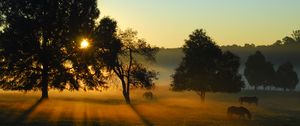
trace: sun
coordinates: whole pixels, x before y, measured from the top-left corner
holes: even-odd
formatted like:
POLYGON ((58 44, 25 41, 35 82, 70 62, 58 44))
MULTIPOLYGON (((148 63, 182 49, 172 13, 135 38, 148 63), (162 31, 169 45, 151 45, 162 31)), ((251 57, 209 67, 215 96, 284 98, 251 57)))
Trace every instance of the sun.
POLYGON ((89 46, 89 41, 87 39, 83 39, 81 42, 80 47, 82 49, 90 47, 89 46))

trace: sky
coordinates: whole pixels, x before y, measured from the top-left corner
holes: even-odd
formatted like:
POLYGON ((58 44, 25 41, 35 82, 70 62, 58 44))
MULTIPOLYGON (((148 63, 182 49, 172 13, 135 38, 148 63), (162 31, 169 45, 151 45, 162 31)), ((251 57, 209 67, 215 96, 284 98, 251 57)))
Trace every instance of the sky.
POLYGON ((253 43, 257 45, 266 45, 271 44, 280 39, 291 34, 293 30, 300 30, 300 0, 99 0, 98 5, 101 17, 108 16, 116 20, 120 29, 131 28, 138 31, 140 37, 145 39, 151 44, 159 47, 172 48, 180 47, 184 44, 184 40, 188 39, 188 35, 192 33, 196 29, 203 28, 212 39, 219 45, 233 45, 231 44, 243 45, 246 43, 253 43))

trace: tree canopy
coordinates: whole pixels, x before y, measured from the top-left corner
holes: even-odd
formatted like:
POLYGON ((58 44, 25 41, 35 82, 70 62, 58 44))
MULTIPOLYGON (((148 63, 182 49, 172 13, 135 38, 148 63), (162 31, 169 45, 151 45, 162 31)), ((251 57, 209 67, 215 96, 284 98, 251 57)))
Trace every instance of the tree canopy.
POLYGON ((245 67, 244 74, 247 80, 250 85, 255 87, 255 91, 259 85, 264 87, 271 86, 275 83, 275 71, 272 63, 268 62, 265 57, 260 51, 256 51, 255 54, 249 56, 245 64, 245 67))
POLYGON ((155 61, 155 55, 158 50, 159 49, 155 47, 151 47, 144 39, 139 39, 137 36, 137 32, 132 30, 133 29, 128 29, 124 31, 117 31, 117 22, 107 17, 100 20, 100 26, 96 30, 95 41, 98 41, 102 45, 95 47, 103 51, 100 52, 101 58, 98 58, 99 62, 103 62, 105 64, 107 71, 118 78, 119 78, 121 85, 122 85, 123 95, 127 103, 131 103, 130 96, 130 88, 134 87, 149 88, 154 86, 153 80, 157 78, 156 77, 157 73, 154 71, 150 70, 146 67, 140 62, 138 60, 142 57, 146 58, 145 62, 146 61, 155 61))
POLYGON ((295 89, 297 84, 298 84, 299 80, 297 73, 295 72, 293 66, 290 62, 287 62, 283 64, 279 66, 279 67, 276 73, 277 83, 276 87, 283 88, 284 90, 289 89, 289 90, 293 90, 295 89))
POLYGON ((285 46, 297 44, 299 45, 300 43, 300 30, 296 30, 290 35, 292 36, 288 36, 284 37, 282 40, 278 40, 271 46, 280 46, 285 45, 285 46))
POLYGON ((84 37, 90 37, 92 34, 95 27, 95 21, 99 15, 99 11, 97 8, 96 0, 74 0, 70 1, 60 0, 2 0, 0 5, 1 11, 1 23, 7 26, 0 35, 1 74, 1 83, 0 87, 3 89, 24 90, 42 90, 42 98, 48 98, 48 88, 78 90, 82 84, 86 84, 90 87, 103 84, 101 78, 101 72, 89 72, 91 67, 84 58, 81 57, 84 52, 78 48, 80 40, 84 37))
POLYGON ((183 47, 183 51, 185 55, 182 60, 179 66, 176 70, 175 74, 172 75, 173 81, 171 85, 172 89, 176 91, 186 90, 190 90, 195 91, 200 95, 202 100, 204 100, 205 92, 236 92, 240 91, 244 84, 242 80, 241 81, 241 76, 238 72, 239 64, 239 57, 230 52, 222 52, 222 51, 209 36, 208 37, 203 29, 196 29, 190 36, 189 34, 189 39, 185 40, 185 43, 183 47))

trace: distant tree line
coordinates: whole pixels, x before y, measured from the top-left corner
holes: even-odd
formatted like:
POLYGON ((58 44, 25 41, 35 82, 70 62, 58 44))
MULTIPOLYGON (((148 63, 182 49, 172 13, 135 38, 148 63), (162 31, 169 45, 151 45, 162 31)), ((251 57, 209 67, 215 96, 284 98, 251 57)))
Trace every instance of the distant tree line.
POLYGON ((296 30, 290 35, 292 36, 287 36, 282 39, 283 40, 278 40, 270 46, 283 46, 296 45, 300 45, 300 30, 296 30))
POLYGON ((236 44, 224 46, 225 47, 243 47, 247 48, 264 47, 280 47, 293 46, 297 45, 295 46, 300 46, 300 30, 294 30, 291 35, 292 36, 287 36, 283 38, 280 40, 275 41, 273 44, 269 45, 259 45, 259 46, 252 43, 247 43, 243 45, 238 45, 236 44))
POLYGON ((249 56, 245 64, 244 76, 245 76, 250 86, 253 86, 256 91, 258 87, 262 86, 265 90, 267 87, 272 88, 270 87, 280 88, 286 91, 287 89, 291 91, 295 89, 299 81, 298 76, 294 69, 292 64, 290 62, 286 62, 286 63, 280 65, 277 70, 274 69, 274 65, 270 62, 266 60, 265 56, 259 51, 258 51, 254 54, 249 56))
MULTIPOLYGON (((280 88, 284 90, 294 90, 299 81, 297 73, 294 69, 293 65, 291 62, 287 62, 279 65, 277 70, 275 70, 273 63, 270 62, 266 60, 265 56, 259 51, 258 51, 254 54, 249 56, 245 64, 244 76, 245 76, 249 84, 255 88, 255 90, 259 87, 264 87, 262 88, 266 89, 266 87, 270 87, 280 88)), ((288 47, 299 46, 300 48, 300 30, 296 30, 290 35, 292 36, 287 36, 282 39, 283 40, 278 40, 273 44, 267 47, 288 47)), ((251 48, 252 47, 257 47, 253 44, 245 44, 244 48, 245 47, 251 48)))

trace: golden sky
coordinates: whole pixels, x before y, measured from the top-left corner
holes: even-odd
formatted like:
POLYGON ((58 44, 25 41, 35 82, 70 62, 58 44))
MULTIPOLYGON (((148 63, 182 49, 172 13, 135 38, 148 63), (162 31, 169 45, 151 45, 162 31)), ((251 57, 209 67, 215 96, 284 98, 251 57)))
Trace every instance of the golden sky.
POLYGON ((210 36, 220 45, 228 45, 235 44, 242 45, 246 43, 253 43, 257 45, 270 44, 283 37, 291 34, 293 30, 300 29, 300 0, 99 0, 98 5, 101 12, 101 17, 108 16, 117 20, 121 29, 132 28, 139 32, 139 36, 146 39, 151 44, 160 47, 166 47, 168 48, 179 47, 183 45, 185 39, 187 39, 189 34, 197 28, 202 28, 206 30, 209 36, 210 36))

